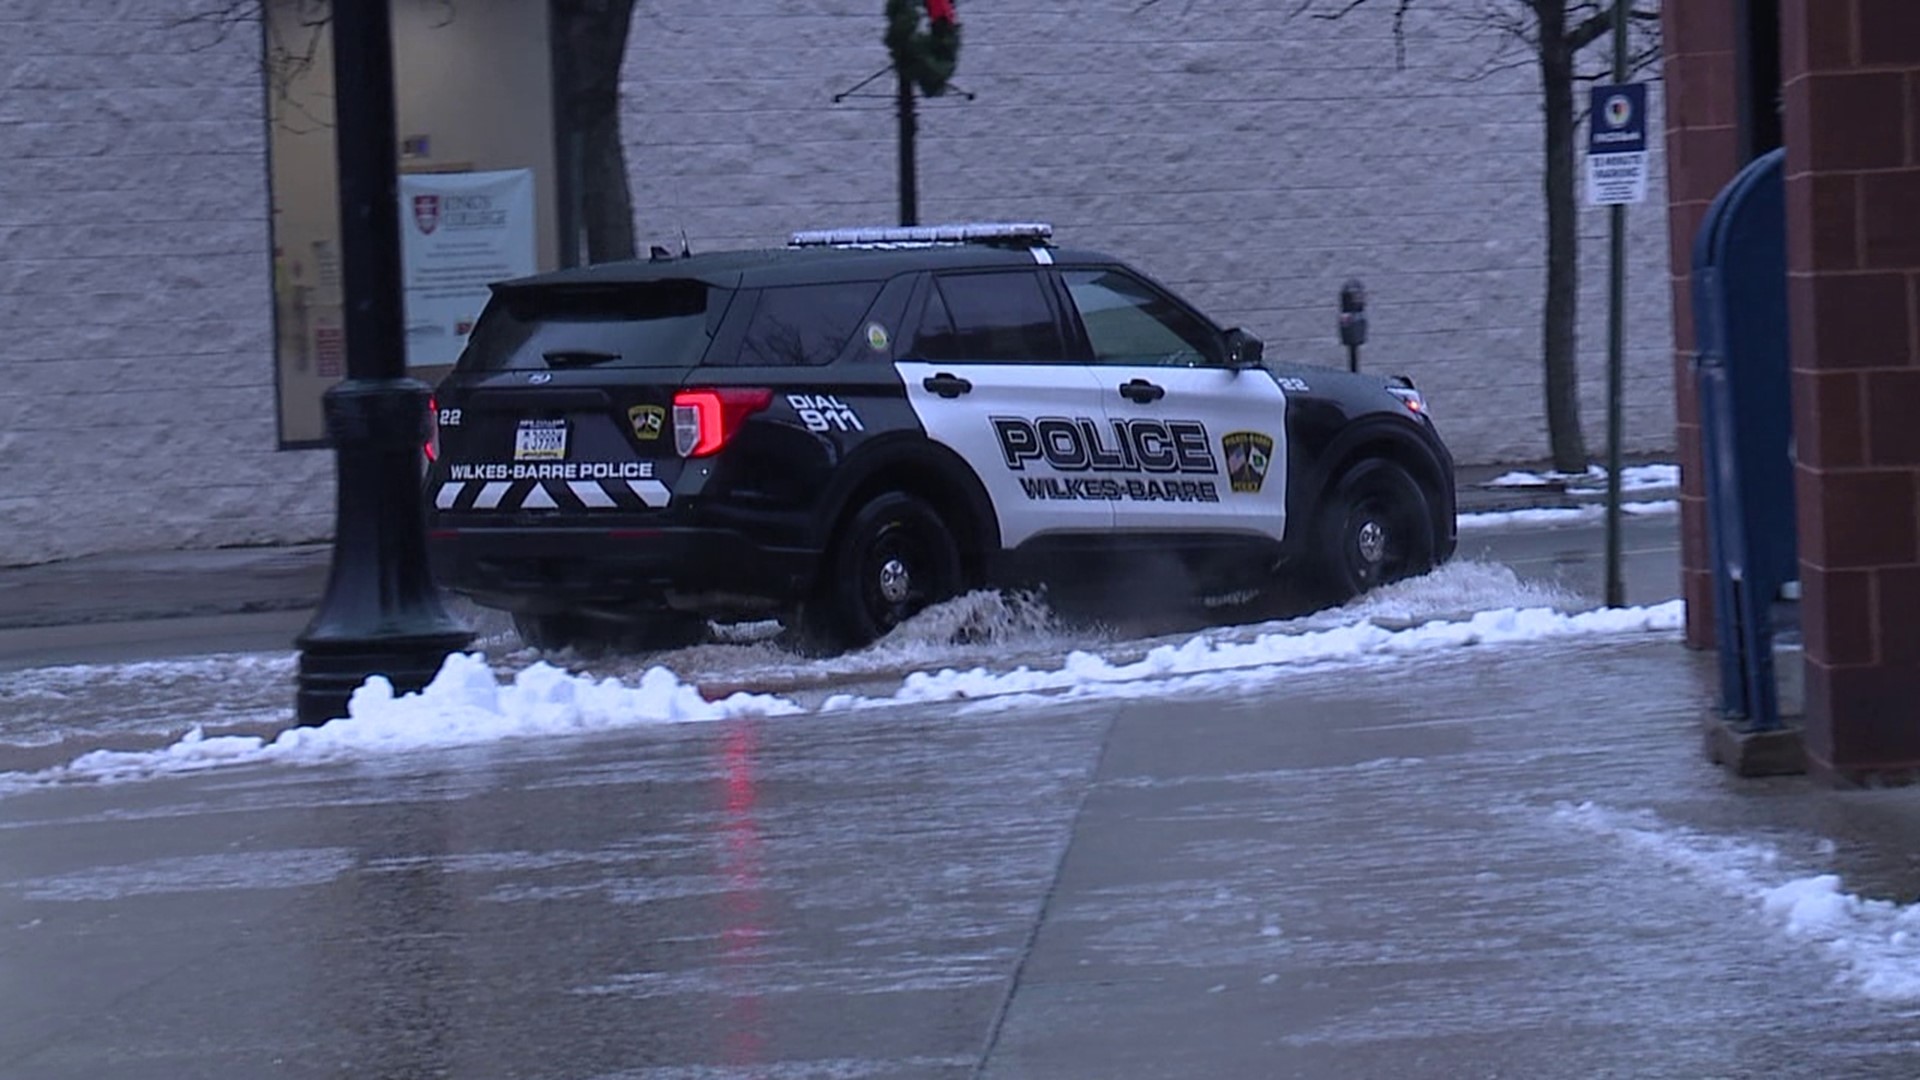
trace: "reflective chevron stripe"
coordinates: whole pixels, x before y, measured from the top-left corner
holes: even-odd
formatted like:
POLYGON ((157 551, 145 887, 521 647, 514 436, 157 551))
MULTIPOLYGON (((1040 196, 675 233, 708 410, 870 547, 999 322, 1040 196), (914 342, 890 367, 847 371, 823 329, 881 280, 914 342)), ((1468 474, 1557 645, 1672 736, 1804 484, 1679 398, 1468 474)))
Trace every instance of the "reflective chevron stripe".
POLYGON ((628 487, 650 508, 662 508, 670 503, 671 495, 665 485, 656 480, 631 480, 626 482, 628 487))
POLYGON ((572 481, 567 484, 568 488, 583 505, 591 509, 602 509, 618 505, 597 481, 572 481))
POLYGON ((479 492, 472 505, 473 509, 485 510, 498 508, 502 499, 513 485, 509 482, 496 481, 492 482, 482 482, 479 492))
POLYGON ((671 504, 671 490, 659 480, 586 480, 566 481, 551 479, 511 481, 449 481, 440 485, 434 496, 434 505, 440 512, 540 510, 640 510, 665 508, 671 504))

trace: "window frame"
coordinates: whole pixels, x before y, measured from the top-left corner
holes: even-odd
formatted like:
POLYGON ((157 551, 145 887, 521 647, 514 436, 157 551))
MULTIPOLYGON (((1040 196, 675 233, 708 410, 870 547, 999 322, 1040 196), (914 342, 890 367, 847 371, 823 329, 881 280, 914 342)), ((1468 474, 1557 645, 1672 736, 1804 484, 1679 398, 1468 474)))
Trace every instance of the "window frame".
POLYGON ((737 290, 735 306, 741 308, 736 330, 727 341, 724 352, 717 348, 722 341, 717 333, 714 338, 716 349, 709 351, 706 366, 769 368, 803 370, 832 366, 857 353, 856 345, 862 340, 862 328, 874 318, 889 285, 889 279, 882 277, 837 279, 786 283, 775 285, 758 285, 737 290), (873 295, 853 322, 849 333, 826 359, 802 363, 780 364, 752 363, 745 358, 745 350, 767 294, 772 291, 814 288, 829 289, 868 285, 873 287, 873 295))
POLYGON ((928 270, 923 272, 908 305, 911 334, 903 334, 897 355, 900 359, 926 363, 1015 364, 1031 366, 1073 364, 1083 363, 1078 354, 1082 351, 1076 343, 1076 328, 1064 306, 1059 284, 1048 267, 1036 263, 1031 265, 997 265, 928 270), (1051 316, 1060 348, 1059 357, 1047 359, 995 359, 973 358, 963 361, 935 360, 919 355, 913 346, 917 344, 930 307, 936 297, 952 321, 951 307, 939 290, 940 279, 988 275, 1013 275, 1027 275, 1038 284, 1040 295, 1051 316))
POLYGON ((1102 361, 1097 357, 1083 319, 1066 280, 1066 274, 1073 272, 1092 272, 1117 274, 1130 280, 1171 307, 1193 319, 1211 338, 1212 355, 1203 357, 1203 363, 1196 365, 1180 365, 1204 368, 1230 368, 1225 330, 1198 309, 1146 274, 1120 263, 1075 262, 1055 265, 1050 270, 1057 292, 1057 302, 1064 307, 1074 347, 1087 365, 1097 367, 1149 366, 1174 367, 1168 364, 1144 364, 1137 360, 1119 361, 1102 361))

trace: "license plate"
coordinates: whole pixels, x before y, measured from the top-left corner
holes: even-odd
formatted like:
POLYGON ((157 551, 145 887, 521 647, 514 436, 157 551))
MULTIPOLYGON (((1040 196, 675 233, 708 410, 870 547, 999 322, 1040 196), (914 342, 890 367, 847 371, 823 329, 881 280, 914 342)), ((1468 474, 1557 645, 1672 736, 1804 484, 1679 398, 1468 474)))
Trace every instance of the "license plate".
POLYGON ((514 454, 514 461, 565 461, 567 449, 567 422, 563 420, 522 420, 517 427, 514 454))

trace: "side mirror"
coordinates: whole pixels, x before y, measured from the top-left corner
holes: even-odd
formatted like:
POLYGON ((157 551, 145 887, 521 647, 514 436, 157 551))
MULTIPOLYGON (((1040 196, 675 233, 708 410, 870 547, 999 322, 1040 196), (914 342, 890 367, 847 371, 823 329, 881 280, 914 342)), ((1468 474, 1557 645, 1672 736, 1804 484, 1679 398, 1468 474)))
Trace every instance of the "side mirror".
POLYGON ((1260 366, 1264 357, 1264 341, 1237 327, 1227 331, 1225 336, 1228 366, 1237 370, 1254 368, 1260 366))

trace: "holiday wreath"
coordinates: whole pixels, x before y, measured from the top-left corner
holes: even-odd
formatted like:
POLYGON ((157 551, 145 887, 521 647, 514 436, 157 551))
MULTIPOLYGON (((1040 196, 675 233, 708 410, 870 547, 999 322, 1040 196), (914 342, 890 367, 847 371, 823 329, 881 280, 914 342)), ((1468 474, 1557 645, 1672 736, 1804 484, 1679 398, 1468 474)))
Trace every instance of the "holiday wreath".
POLYGON ((930 98, 944 93, 956 67, 960 41, 954 0, 888 0, 886 9, 888 25, 885 41, 897 70, 930 98), (920 29, 923 9, 928 28, 920 29))

